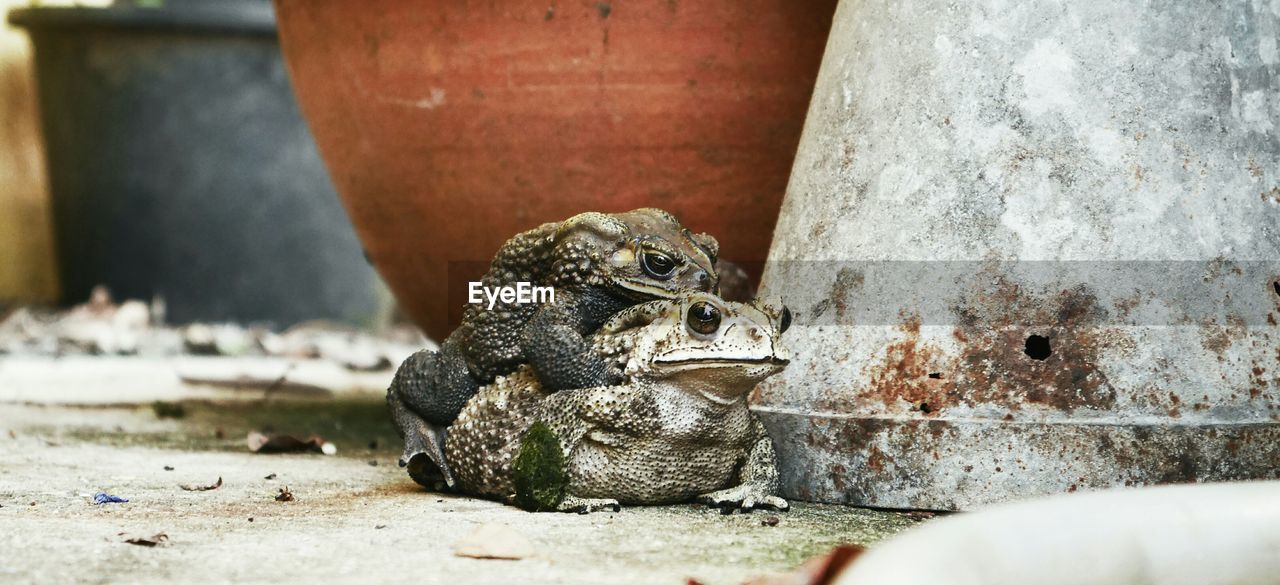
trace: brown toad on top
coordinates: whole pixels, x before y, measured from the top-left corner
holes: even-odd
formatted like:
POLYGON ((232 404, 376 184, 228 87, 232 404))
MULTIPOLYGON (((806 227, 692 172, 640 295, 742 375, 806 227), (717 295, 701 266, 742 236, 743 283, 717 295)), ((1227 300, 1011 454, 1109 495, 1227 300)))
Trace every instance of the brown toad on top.
POLYGON ((602 326, 593 343, 598 353, 611 356, 611 366, 622 372, 626 380, 619 385, 547 392, 527 366, 483 388, 468 403, 447 433, 446 456, 462 491, 521 504, 528 508, 585 512, 627 504, 676 503, 696 497, 709 504, 729 508, 768 507, 786 509, 789 505, 777 496, 778 480, 773 444, 755 415, 748 410, 746 398, 759 381, 784 369, 790 358, 779 338, 790 322, 790 312, 776 302, 729 303, 711 294, 696 293, 673 300, 654 301, 626 309, 602 326), (551 438, 539 443, 538 433, 551 438))
POLYGON ((386 396, 393 420, 406 445, 400 464, 408 466, 411 477, 423 485, 437 484, 436 467, 446 485, 454 483, 441 451, 444 430, 481 385, 526 363, 548 391, 606 385, 621 380, 589 346, 589 338, 610 316, 630 306, 691 291, 716 291, 718 281, 715 269, 718 244, 710 235, 690 233, 669 213, 652 208, 614 214, 584 213, 560 222, 548 223, 513 237, 498 252, 481 284, 489 290, 522 282, 555 288, 555 303, 531 304, 498 301, 494 306, 471 304, 466 307, 461 325, 442 342, 439 352, 421 351, 402 363, 386 396))

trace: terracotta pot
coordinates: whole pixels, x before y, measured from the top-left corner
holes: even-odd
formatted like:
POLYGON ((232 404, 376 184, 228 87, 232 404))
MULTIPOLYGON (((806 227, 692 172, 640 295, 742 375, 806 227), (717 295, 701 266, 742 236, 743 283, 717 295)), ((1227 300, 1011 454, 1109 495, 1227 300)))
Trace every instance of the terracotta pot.
POLYGON ((296 92, 330 172, 369 255, 413 318, 437 339, 455 326, 465 299, 465 282, 478 278, 501 243, 519 231, 588 210, 613 211, 654 205, 675 213, 691 230, 712 232, 722 243, 722 257, 743 263, 755 277, 766 255, 834 9, 835 0, 722 0, 609 3, 508 0, 501 2, 323 2, 276 0, 280 38, 296 92))

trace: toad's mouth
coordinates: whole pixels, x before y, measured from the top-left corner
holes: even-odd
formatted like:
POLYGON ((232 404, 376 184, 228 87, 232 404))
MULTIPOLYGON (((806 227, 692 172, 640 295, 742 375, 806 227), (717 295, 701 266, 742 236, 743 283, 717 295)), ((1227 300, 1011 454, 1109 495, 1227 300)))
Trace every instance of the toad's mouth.
POLYGON ((618 286, 623 289, 644 298, 655 299, 671 300, 693 292, 710 292, 696 287, 686 287, 672 286, 672 288, 666 288, 641 280, 620 279, 615 281, 618 286))
POLYGON ((789 364, 791 360, 774 356, 766 356, 762 357, 747 357, 739 358, 727 357, 705 358, 688 358, 666 359, 660 357, 655 359, 654 363, 666 366, 726 367, 742 365, 768 365, 785 366, 789 364))
POLYGON ((667 289, 644 282, 631 280, 618 280, 617 283, 620 288, 646 298, 661 299, 668 300, 676 298, 680 293, 685 292, 678 289, 667 289))

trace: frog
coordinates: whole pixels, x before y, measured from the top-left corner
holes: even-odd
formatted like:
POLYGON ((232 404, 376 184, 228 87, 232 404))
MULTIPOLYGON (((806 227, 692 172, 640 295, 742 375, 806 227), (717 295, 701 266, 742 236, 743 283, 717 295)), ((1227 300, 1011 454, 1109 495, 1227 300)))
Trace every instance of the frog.
POLYGON ((490 303, 470 303, 465 307, 461 323, 440 345, 438 351, 422 350, 408 357, 398 368, 386 396, 393 423, 406 444, 399 463, 417 483, 435 489, 450 490, 455 482, 442 450, 446 430, 470 398, 484 385, 525 365, 548 391, 602 386, 618 382, 620 377, 590 345, 591 336, 603 323, 623 309, 653 300, 673 298, 687 291, 713 292, 718 290, 717 261, 720 246, 714 237, 686 229, 675 216, 661 209, 643 208, 621 213, 584 212, 559 222, 549 222, 514 236, 500 247, 479 285, 491 291, 524 283, 553 289, 552 302, 518 302, 499 298, 490 303))
POLYGON ((477 391, 448 430, 445 453, 461 492, 515 504, 530 510, 589 513, 629 505, 670 504, 694 500, 725 511, 790 508, 780 495, 775 445, 758 417, 749 409, 749 395, 759 382, 782 371, 792 359, 781 337, 791 323, 791 312, 777 299, 756 299, 747 303, 728 302, 711 293, 690 293, 675 299, 651 301, 622 310, 599 328, 592 345, 624 379, 620 384, 549 392, 530 366, 523 366, 477 391))

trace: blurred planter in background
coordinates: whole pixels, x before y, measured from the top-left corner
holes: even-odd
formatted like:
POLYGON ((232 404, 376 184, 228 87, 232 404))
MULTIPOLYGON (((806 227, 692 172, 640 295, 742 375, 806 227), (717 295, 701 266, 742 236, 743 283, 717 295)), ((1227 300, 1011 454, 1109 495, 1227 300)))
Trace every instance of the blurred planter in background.
POLYGON ((691 230, 712 232, 722 243, 722 257, 742 263, 755 275, 765 258, 834 9, 834 1, 751 0, 611 2, 520 1, 477 3, 347 2, 277 1, 281 40, 298 97, 343 200, 374 263, 412 316, 438 339, 460 318, 467 280, 477 280, 502 242, 519 231, 588 210, 614 211, 652 205, 674 212, 691 230))
POLYGON ((48 159, 63 302, 83 301, 95 284, 107 284, 119 298, 165 297, 171 321, 214 320, 266 321, 282 325, 316 317, 358 322, 371 321, 377 310, 376 277, 365 261, 294 102, 281 61, 270 3, 261 1, 211 3, 171 2, 159 8, 35 8, 12 11, 10 21, 28 30, 34 43, 43 129, 48 159))

